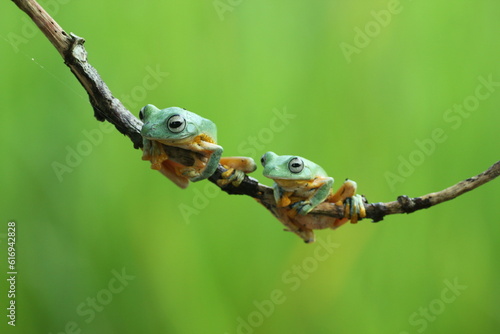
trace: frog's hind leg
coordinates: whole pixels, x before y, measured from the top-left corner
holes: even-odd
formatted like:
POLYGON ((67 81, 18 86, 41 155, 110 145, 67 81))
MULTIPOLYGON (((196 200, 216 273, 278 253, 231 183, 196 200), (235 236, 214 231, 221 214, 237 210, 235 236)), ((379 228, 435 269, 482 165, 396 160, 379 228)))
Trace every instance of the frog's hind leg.
POLYGON ((253 159, 248 157, 222 157, 220 160, 220 164, 228 168, 232 168, 236 170, 239 170, 245 173, 250 173, 256 170, 256 165, 253 159))
POLYGON ((346 198, 354 196, 356 194, 357 186, 356 182, 347 179, 337 191, 333 194, 328 197, 327 201, 331 203, 334 203, 338 205, 342 205, 346 198))
POLYGON ((189 184, 189 180, 188 178, 184 176, 179 174, 179 169, 183 167, 183 166, 173 161, 169 160, 166 160, 161 163, 161 168, 158 170, 178 186, 183 189, 187 188, 189 184))
POLYGON ((349 220, 349 218, 338 218, 340 219, 335 219, 335 220, 332 227, 330 228, 335 229, 336 229, 341 226, 348 222, 349 220))
POLYGON ((224 186, 231 183, 235 186, 239 186, 245 177, 245 173, 250 173, 256 170, 256 164, 252 158, 244 157, 225 157, 220 159, 220 164, 227 168, 227 171, 222 174, 222 179, 218 180, 217 182, 220 186, 224 186))
POLYGON ((345 205, 345 214, 346 218, 337 219, 333 225, 334 229, 339 227, 345 223, 350 220, 353 224, 357 223, 359 218, 363 218, 366 217, 366 212, 364 206, 365 201, 363 196, 356 194, 357 186, 356 182, 347 179, 342 185, 337 192, 332 195, 328 197, 327 201, 339 205, 345 205))

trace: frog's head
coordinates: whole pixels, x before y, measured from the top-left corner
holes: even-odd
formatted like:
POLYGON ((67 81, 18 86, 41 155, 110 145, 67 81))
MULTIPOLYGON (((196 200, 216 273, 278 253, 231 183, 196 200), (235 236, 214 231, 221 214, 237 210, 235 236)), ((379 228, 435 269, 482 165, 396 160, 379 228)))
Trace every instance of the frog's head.
POLYGON ((140 110, 139 117, 144 123, 140 134, 146 139, 159 141, 164 144, 169 144, 173 142, 178 143, 184 141, 188 141, 201 134, 209 135, 215 142, 216 130, 215 124, 209 120, 182 108, 176 107, 172 107, 160 110, 154 105, 148 104, 140 110))
POLYGON ((311 180, 318 176, 326 176, 326 172, 318 165, 308 160, 298 156, 284 155, 280 156, 272 152, 267 152, 262 156, 261 161, 264 168, 263 175, 266 177, 277 180, 283 179, 284 180, 311 180))

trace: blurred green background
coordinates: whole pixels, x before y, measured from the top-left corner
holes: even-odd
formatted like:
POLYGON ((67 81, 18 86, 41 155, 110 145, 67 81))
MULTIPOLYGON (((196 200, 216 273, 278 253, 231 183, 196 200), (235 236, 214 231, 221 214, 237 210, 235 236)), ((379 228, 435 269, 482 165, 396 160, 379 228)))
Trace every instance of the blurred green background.
MULTIPOLYGON (((0 97, 2 137, 0 236, 2 270, 0 283, 1 331, 25 333, 459 333, 498 333, 500 322, 499 220, 495 209, 500 193, 498 179, 448 203, 409 215, 390 216, 376 225, 368 220, 333 231, 317 231, 317 243, 308 246, 292 233, 282 232, 283 226, 251 198, 225 195, 207 181, 195 183, 182 191, 141 160, 141 152, 133 149, 130 141, 109 126, 96 122, 86 94, 49 42, 11 1, 1 1, 0 42, 0 97), (7 222, 17 222, 17 327, 7 326, 6 242, 7 222)), ((399 195, 418 196, 444 188, 483 171, 499 159, 500 85, 499 3, 488 1, 262 1, 160 1, 142 2, 50 0, 42 2, 66 31, 85 37, 89 58, 113 92, 136 116, 142 105, 181 106, 215 121, 226 155, 249 155, 257 161, 265 151, 301 155, 321 165, 336 180, 335 189, 346 176, 357 181, 360 191, 372 202, 392 201, 399 195)), ((260 168, 253 175, 267 185, 260 168)))

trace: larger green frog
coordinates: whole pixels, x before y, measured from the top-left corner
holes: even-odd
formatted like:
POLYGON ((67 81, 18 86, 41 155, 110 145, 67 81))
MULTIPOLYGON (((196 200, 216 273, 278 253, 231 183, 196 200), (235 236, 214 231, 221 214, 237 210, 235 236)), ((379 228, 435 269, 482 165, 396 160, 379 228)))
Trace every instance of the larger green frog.
POLYGON ((242 180, 245 174, 253 171, 257 168, 252 158, 234 157, 221 158, 223 148, 217 144, 217 128, 213 122, 185 109, 177 107, 172 107, 161 110, 150 103, 141 109, 139 116, 144 123, 141 132, 143 139, 143 153, 142 160, 150 160, 152 169, 158 170, 180 187, 185 189, 190 181, 194 182, 208 178, 215 172, 219 163, 228 168, 227 172, 223 174, 224 180, 220 180, 222 185, 232 183, 237 186, 242 180))

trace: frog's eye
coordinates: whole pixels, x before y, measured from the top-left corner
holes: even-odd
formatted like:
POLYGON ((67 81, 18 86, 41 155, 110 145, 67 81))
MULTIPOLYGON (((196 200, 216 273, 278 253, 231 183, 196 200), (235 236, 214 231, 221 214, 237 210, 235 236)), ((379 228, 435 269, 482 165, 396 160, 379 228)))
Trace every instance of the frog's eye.
POLYGON ((168 118, 167 122, 167 126, 170 131, 174 133, 178 133, 182 131, 183 131, 186 126, 186 122, 184 118, 180 115, 176 114, 168 118))
POLYGON ((261 161, 260 159, 262 165, 264 166, 266 162, 265 155, 265 154, 261 157, 261 161))
POLYGON ((144 109, 147 107, 144 107, 140 109, 139 116, 139 118, 142 122, 144 119, 144 109))
POLYGON ((289 167, 290 172, 295 173, 299 173, 303 170, 304 166, 304 165, 303 161, 299 158, 296 157, 296 158, 291 159, 288 164, 288 169, 289 167))

